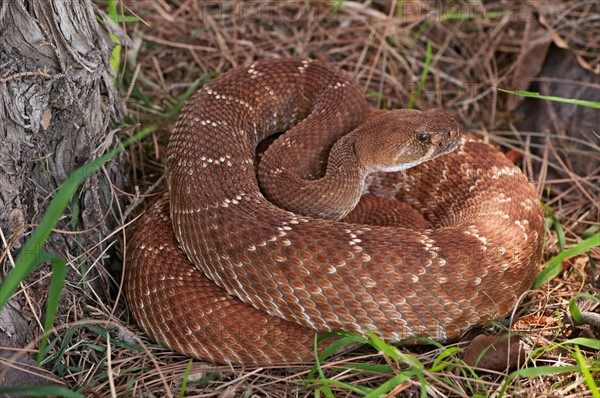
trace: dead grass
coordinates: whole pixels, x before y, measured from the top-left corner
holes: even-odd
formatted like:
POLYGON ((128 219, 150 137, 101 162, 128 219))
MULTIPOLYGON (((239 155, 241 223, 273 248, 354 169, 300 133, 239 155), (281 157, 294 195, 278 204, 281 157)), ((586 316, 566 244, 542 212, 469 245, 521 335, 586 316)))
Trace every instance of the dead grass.
MULTIPOLYGON (((126 52, 126 70, 119 81, 128 97, 130 123, 161 124, 160 132, 129 150, 132 181, 144 195, 113 192, 118 196, 126 195, 133 204, 150 203, 149 196, 159 191, 168 134, 175 119, 179 97, 200 77, 208 78, 253 60, 294 55, 329 60, 354 73, 367 92, 371 106, 397 108, 406 106, 423 70, 426 43, 433 45, 433 58, 424 90, 415 107, 422 110, 437 105, 450 111, 467 130, 481 132, 513 153, 565 230, 567 247, 576 244, 590 227, 599 226, 599 138, 590 135, 559 137, 564 141, 579 143, 577 155, 597 164, 585 176, 571 166, 568 148, 552 139, 555 132, 519 131, 508 108, 509 96, 497 93, 495 87, 513 88, 526 21, 533 18, 532 7, 510 1, 498 1, 485 7, 464 4, 460 15, 437 2, 405 2, 403 15, 397 14, 398 1, 344 2, 335 15, 327 1, 249 2, 203 2, 195 0, 165 1, 127 1, 124 13, 138 16, 143 21, 125 26, 136 46, 126 52)), ((99 271, 101 278, 92 288, 70 296, 58 319, 66 326, 57 333, 48 363, 67 385, 89 396, 178 396, 189 359, 165 350, 146 340, 135 324, 118 293, 118 273, 99 271)), ((571 349, 560 347, 544 350, 565 339, 579 337, 598 338, 598 330, 572 325, 567 306, 577 292, 599 293, 598 263, 600 251, 597 246, 591 253, 565 261, 560 276, 542 288, 526 295, 515 312, 514 320, 525 314, 538 320, 521 325, 530 349, 541 350, 529 366, 556 365, 578 365, 571 349)), ((311 367, 305 365, 265 368, 223 367, 195 361, 189 373, 186 395, 203 397, 216 396, 314 396, 314 386, 304 384, 311 367)), ((590 68, 595 71, 599 65, 598 14, 591 1, 558 1, 544 4, 539 11, 590 68)), ((496 395, 510 372, 491 372, 476 376, 459 363, 454 368, 426 374, 430 396, 496 395)), ((378 387, 393 375, 345 369, 352 364, 389 364, 396 374, 407 366, 364 348, 328 360, 322 367, 327 377, 356 385, 378 387)), ((592 396, 578 370, 561 374, 512 379, 507 396, 592 396)), ((428 368, 442 349, 431 346, 403 347, 428 368)), ((419 380, 414 378, 399 384, 388 396, 412 397, 420 394, 419 380)), ((558 253, 557 232, 548 230, 545 259, 558 253)), ((580 308, 598 313, 598 303, 582 300, 580 308)), ((355 396, 352 392, 340 387, 331 387, 336 397, 355 396)), ((588 350, 582 356, 598 364, 598 351, 588 350)), ((33 308, 41 308, 43 298, 31 293, 33 308)), ((124 225, 128 220, 130 208, 122 211, 124 225)))

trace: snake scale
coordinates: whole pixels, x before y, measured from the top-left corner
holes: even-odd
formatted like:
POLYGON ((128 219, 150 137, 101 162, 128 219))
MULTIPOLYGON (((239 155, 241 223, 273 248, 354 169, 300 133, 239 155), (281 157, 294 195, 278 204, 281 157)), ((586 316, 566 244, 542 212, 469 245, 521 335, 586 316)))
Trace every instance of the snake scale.
POLYGON ((202 88, 185 104, 168 145, 166 172, 169 192, 149 207, 138 222, 128 245, 124 287, 134 317, 150 338, 180 352, 216 363, 247 364, 287 363, 312 359, 314 331, 347 330, 365 335, 370 331, 390 342, 422 335, 443 342, 460 337, 469 327, 507 314, 535 278, 541 258, 543 235, 543 216, 536 193, 526 177, 496 148, 470 135, 455 135, 453 121, 439 112, 394 111, 369 119, 364 94, 351 75, 326 62, 294 59, 265 60, 229 71, 202 88), (422 220, 391 226, 383 221, 370 225, 340 220, 358 200, 350 191, 336 188, 348 179, 367 180, 362 190, 377 200, 403 202, 422 220), (276 158, 273 168, 259 171, 256 148, 265 138, 286 130, 262 156, 276 158), (304 204, 306 189, 321 193, 305 212, 288 210, 304 204), (284 186, 267 195, 262 176, 283 179, 284 186), (361 162, 363 170, 350 176, 342 172, 349 160, 361 162), (351 203, 331 215, 322 206, 339 201, 351 203), (335 148, 325 132, 332 132, 333 140, 346 141, 346 153, 335 148), (359 129, 367 130, 368 138, 347 138, 359 129), (284 155, 271 155, 272 148, 291 149, 284 155), (326 149, 314 149, 303 140, 308 138, 326 149), (312 170, 310 164, 323 164, 333 152, 328 165, 312 170), (333 193, 327 192, 319 182, 326 180, 333 193), (299 171, 289 171, 290 165, 297 165, 299 171))

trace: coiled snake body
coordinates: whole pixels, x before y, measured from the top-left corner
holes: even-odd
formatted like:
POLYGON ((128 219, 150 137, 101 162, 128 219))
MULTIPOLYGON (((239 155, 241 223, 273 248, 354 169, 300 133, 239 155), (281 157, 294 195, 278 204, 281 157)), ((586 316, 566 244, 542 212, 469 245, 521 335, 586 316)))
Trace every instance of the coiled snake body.
MULTIPOLYGON (((152 339, 188 355, 220 363, 262 364, 311 360, 314 331, 345 330, 366 334, 369 330, 391 342, 419 335, 442 341, 455 339, 471 326, 506 314, 532 282, 541 259, 543 216, 534 190, 520 170, 492 146, 471 137, 458 138, 454 135, 452 120, 437 113, 399 111, 399 122, 387 114, 374 118, 366 129, 370 138, 354 141, 322 171, 312 172, 309 164, 322 163, 338 149, 331 143, 366 120, 367 111, 362 92, 350 76, 325 62, 288 59, 265 61, 231 71, 202 88, 184 108, 169 143, 167 165, 169 193, 144 213, 130 242, 125 277, 125 291, 136 320, 152 339), (423 218, 424 227, 410 228, 357 224, 339 221, 357 201, 343 186, 347 179, 363 180, 369 171, 406 169, 389 163, 395 161, 410 165, 436 158, 405 171, 370 174, 365 191, 384 199, 401 199, 423 218), (288 147, 310 135, 317 145, 325 145, 314 153, 304 142, 296 152, 272 156, 270 147, 263 157, 276 157, 274 167, 260 172, 261 176, 279 178, 290 183, 272 194, 261 191, 257 177, 256 146, 266 137, 290 129, 291 136, 284 135, 271 146, 288 147), (304 203, 305 185, 323 194, 304 212, 284 210, 266 199, 265 195, 291 209, 304 203), (332 214, 324 214, 322 205, 339 200, 353 203, 332 214), (361 164, 364 170, 349 177, 341 172, 350 160, 361 164), (364 149, 365 142, 374 143, 375 150, 364 149), (335 138, 320 138, 329 130, 335 138), (292 172, 287 168, 295 164, 300 171, 292 172), (405 138, 393 137, 398 130, 405 138)), ((348 141, 354 132, 338 140, 348 141)))

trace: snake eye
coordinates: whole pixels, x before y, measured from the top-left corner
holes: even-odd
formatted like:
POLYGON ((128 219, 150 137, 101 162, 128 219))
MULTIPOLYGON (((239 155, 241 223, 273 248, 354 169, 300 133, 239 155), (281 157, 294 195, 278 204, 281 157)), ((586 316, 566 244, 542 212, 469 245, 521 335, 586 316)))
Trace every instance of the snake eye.
POLYGON ((425 133, 419 133, 417 136, 417 140, 423 143, 427 143, 428 142, 430 138, 429 134, 425 133))

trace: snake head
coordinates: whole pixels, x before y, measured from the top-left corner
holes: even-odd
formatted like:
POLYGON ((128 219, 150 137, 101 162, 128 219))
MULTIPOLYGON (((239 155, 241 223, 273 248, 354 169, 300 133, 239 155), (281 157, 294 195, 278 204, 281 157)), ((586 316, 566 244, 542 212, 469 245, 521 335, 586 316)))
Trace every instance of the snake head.
POLYGON ((428 153, 429 160, 441 155, 451 152, 459 146, 460 142, 460 132, 458 124, 454 119, 444 112, 438 109, 433 109, 422 113, 417 117, 424 123, 414 130, 416 141, 426 149, 428 153))
POLYGON ((453 151, 460 145, 460 132, 458 123, 446 113, 438 109, 423 111, 403 109, 384 113, 374 118, 363 125, 356 131, 355 151, 361 164, 367 172, 384 171, 391 172, 404 170, 453 151))

